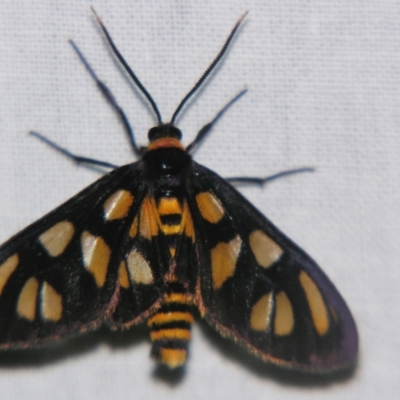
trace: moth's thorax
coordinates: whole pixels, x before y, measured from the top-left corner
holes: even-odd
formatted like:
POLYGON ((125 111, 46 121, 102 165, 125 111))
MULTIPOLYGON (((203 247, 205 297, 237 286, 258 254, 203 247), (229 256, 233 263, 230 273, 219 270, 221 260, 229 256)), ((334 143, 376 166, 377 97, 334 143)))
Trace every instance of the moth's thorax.
POLYGON ((162 192, 165 191, 183 186, 186 177, 188 172, 191 167, 191 157, 186 151, 178 140, 173 138, 161 138, 150 144, 148 149, 144 155, 142 160, 144 164, 144 172, 147 180, 153 183, 153 186, 162 192))
POLYGON ((148 213, 158 227, 163 239, 164 244, 169 250, 170 256, 170 260, 173 260, 179 243, 183 240, 194 241, 194 233, 192 217, 189 211, 187 200, 187 182, 191 175, 191 170, 192 166, 191 157, 176 137, 162 137, 152 141, 142 159, 145 180, 148 184, 148 196, 145 204, 149 203, 148 213))

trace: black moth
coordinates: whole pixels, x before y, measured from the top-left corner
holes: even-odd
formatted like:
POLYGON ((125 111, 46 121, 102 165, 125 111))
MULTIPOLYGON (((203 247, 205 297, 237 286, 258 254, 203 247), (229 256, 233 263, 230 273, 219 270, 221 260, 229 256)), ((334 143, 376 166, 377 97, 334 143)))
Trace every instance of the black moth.
MULTIPOLYGON (((156 104, 120 54, 99 17, 94 14, 114 54, 150 103, 159 123, 148 132, 149 145, 146 149, 137 147, 129 122, 110 91, 97 77, 75 44, 71 44, 104 95, 122 119, 133 149, 140 158, 138 162, 119 167, 100 161, 73 155, 37 133, 33 134, 57 150, 77 161, 115 169, 50 213, 20 232, 0 247, 0 349, 35 346, 71 333, 93 329, 105 324, 112 329, 124 329, 147 321, 153 346, 152 355, 163 364, 171 368, 181 367, 186 361, 194 308, 223 336, 241 344, 263 360, 288 367, 306 370, 330 370, 346 367, 355 361, 358 344, 356 326, 346 304, 334 286, 312 259, 284 235, 225 180, 215 173, 193 161, 189 153, 201 140, 220 116, 243 92, 235 98, 208 124, 201 129, 192 143, 185 149, 180 141, 182 133, 173 124, 185 103, 198 89, 221 59, 244 17, 237 22, 216 58, 177 108, 169 123, 163 123, 156 104)), ((230 178, 230 182, 264 183, 267 179, 248 178, 230 178)))

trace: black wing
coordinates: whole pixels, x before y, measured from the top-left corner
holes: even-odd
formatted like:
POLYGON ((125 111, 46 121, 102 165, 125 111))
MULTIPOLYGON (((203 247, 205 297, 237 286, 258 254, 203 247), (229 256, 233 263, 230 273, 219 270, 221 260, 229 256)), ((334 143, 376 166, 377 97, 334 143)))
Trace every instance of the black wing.
POLYGON ((149 251, 152 239, 146 240, 146 212, 142 212, 144 197, 147 189, 143 184, 141 163, 134 163, 114 170, 50 213, 16 235, 0 247, 0 348, 31 346, 52 338, 79 331, 92 329, 104 322, 111 324, 131 324, 141 322, 156 306, 160 295, 158 287, 163 265, 162 255, 157 251, 149 251), (135 235, 135 229, 143 229, 143 235, 135 235), (144 215, 140 223, 135 216, 144 215))
POLYGON ((194 172, 197 178, 193 183, 195 196, 190 206, 196 230, 198 280, 196 295, 197 304, 204 318, 223 335, 240 343, 264 360, 294 368, 314 370, 329 370, 346 366, 354 362, 357 353, 358 341, 355 323, 345 302, 332 283, 312 259, 282 233, 229 184, 213 172, 194 163, 194 172))

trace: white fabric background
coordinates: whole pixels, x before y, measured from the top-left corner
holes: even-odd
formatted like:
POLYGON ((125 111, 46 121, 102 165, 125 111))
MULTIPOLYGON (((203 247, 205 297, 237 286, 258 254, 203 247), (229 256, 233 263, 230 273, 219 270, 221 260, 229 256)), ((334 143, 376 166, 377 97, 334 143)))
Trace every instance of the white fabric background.
POLYGON ((73 37, 101 78, 108 84, 127 113, 140 143, 146 143, 146 133, 155 121, 146 104, 140 100, 112 60, 89 11, 89 3, 95 6, 123 54, 154 98, 166 120, 215 55, 238 17, 246 10, 251 10, 221 67, 177 121, 184 134, 185 144, 238 91, 246 86, 250 91, 220 121, 195 158, 223 175, 266 175, 294 167, 315 166, 318 172, 282 179, 264 188, 246 188, 241 191, 279 227, 316 259, 340 290, 355 315, 361 339, 359 365, 352 375, 334 378, 309 378, 265 368, 200 325, 194 326, 190 358, 185 376, 176 386, 152 375, 153 364, 148 356, 150 345, 145 334, 132 335, 90 335, 55 348, 11 356, 0 354, 0 397, 7 400, 28 398, 55 399, 154 399, 248 398, 255 399, 369 399, 397 397, 400 389, 399 291, 400 175, 400 2, 392 0, 307 0, 218 0, 188 1, 122 0, 106 1, 50 0, 38 2, 23 0, 0 0, 0 242, 67 199, 100 176, 93 170, 76 166, 27 134, 33 128, 74 152, 120 164, 133 160, 121 126, 66 41, 73 37))

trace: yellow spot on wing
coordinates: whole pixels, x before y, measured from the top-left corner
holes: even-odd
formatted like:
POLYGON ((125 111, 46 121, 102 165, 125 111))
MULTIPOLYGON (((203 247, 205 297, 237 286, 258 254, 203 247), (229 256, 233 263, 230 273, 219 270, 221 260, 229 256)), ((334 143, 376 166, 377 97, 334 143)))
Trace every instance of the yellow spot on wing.
POLYGON ((211 250, 211 261, 212 273, 213 287, 216 289, 220 288, 225 281, 234 274, 238 257, 240 252, 242 242, 239 236, 237 236, 228 243, 219 243, 216 247, 211 250))
POLYGON ((138 230, 138 217, 135 217, 133 222, 130 228, 130 229, 129 233, 130 237, 134 238, 137 234, 138 230))
POLYGON ((292 307, 290 302, 285 292, 282 291, 276 295, 276 305, 274 325, 274 331, 276 335, 282 336, 290 334, 292 332, 294 325, 294 316, 292 307))
POLYGON ((87 231, 84 231, 81 237, 81 244, 83 256, 84 264, 90 273, 91 272, 95 279, 97 286, 102 287, 105 283, 111 251, 107 244, 105 242, 103 238, 94 236, 87 231))
POLYGON ((43 246, 50 255, 54 257, 61 255, 70 242, 73 236, 75 230, 73 224, 68 221, 63 221, 56 224, 52 227, 43 233, 39 236, 39 240, 43 246))
POLYGON ((165 365, 172 369, 180 367, 185 364, 187 356, 187 351, 184 349, 182 349, 162 348, 160 352, 160 362, 165 365))
POLYGON ((151 198, 147 197, 143 200, 141 207, 140 214, 140 232, 141 236, 151 241, 152 236, 156 236, 158 233, 158 221, 157 216, 158 216, 154 201, 155 200, 151 198))
POLYGON ((210 192, 203 192, 196 195, 196 200, 199 210, 201 214, 204 219, 211 223, 216 223, 221 220, 225 212, 223 207, 219 200, 210 192))
POLYGON ((34 321, 36 314, 36 310, 37 296, 39 284, 38 280, 32 276, 25 284, 20 293, 17 305, 17 312, 19 316, 27 319, 30 321, 34 321))
POLYGON ((282 248, 277 244, 262 231, 260 230, 255 230, 250 234, 249 239, 249 243, 252 251, 259 265, 265 268, 269 267, 279 260, 283 252, 282 248))
POLYGON ((0 266, 0 296, 8 280, 11 275, 15 270, 19 262, 18 254, 14 254, 5 260, 0 266))
POLYGON ((272 290, 271 292, 261 297, 253 306, 251 311, 250 320, 250 325, 253 330, 261 331, 265 331, 268 329, 272 310, 273 306, 272 301, 272 290))
POLYGON ((306 272, 302 271, 299 276, 300 282, 305 292, 306 296, 311 312, 312 319, 315 327, 319 335, 324 335, 328 331, 329 327, 329 322, 328 313, 324 301, 320 292, 317 286, 314 281, 310 278, 306 272))
POLYGON ((131 279, 136 283, 141 284, 151 284, 154 280, 153 276, 152 271, 149 264, 145 258, 143 257, 141 253, 136 250, 134 250, 129 253, 127 260, 128 268, 130 275, 131 279))
POLYGON ((130 285, 129 278, 127 270, 125 261, 121 261, 118 273, 118 281, 121 287, 125 288, 126 290, 130 285))
POLYGON ((48 282, 44 282, 42 286, 41 293, 41 313, 42 317, 46 320, 57 321, 61 319, 62 315, 63 308, 62 301, 62 297, 48 282))
POLYGON ((181 214, 181 207, 177 198, 173 197, 162 197, 160 200, 158 207, 158 211, 160 215, 181 214))
POLYGON ((133 204, 134 198, 131 193, 125 190, 119 190, 116 192, 107 199, 103 206, 104 212, 104 216, 106 220, 112 220, 124 218, 127 214, 131 205, 133 204))

